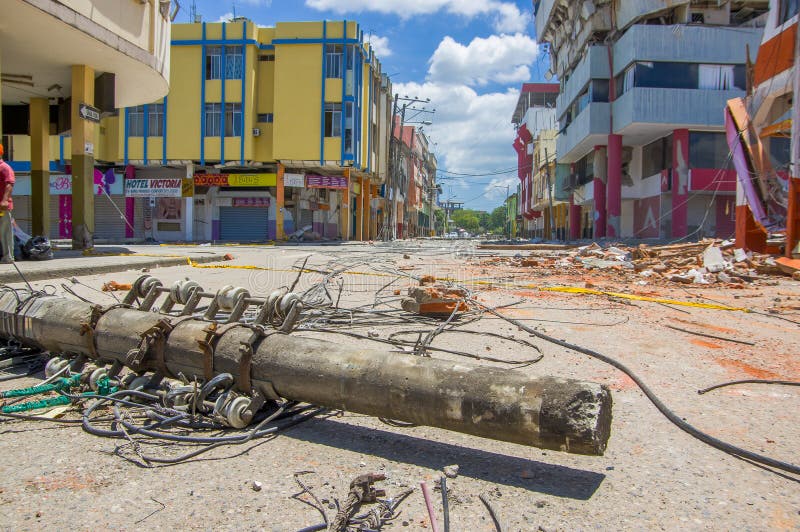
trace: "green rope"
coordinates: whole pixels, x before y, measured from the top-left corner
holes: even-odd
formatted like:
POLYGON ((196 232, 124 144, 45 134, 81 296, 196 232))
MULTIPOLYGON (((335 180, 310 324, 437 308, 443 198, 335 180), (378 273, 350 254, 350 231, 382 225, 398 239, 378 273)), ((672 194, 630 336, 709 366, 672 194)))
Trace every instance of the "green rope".
MULTIPOLYGON (((67 396, 58 396, 58 397, 5 406, 0 409, 1 413, 16 413, 58 406, 69 405, 72 399, 67 396)), ((118 387, 106 387, 106 393, 101 393, 87 392, 80 394, 82 399, 97 398, 119 391, 118 387)))
POLYGON ((40 385, 26 388, 14 389, 4 392, 0 392, 0 398, 5 398, 24 397, 41 394, 53 391, 58 391, 72 388, 78 386, 80 383, 81 374, 78 374, 68 378, 61 378, 52 384, 40 385))
POLYGON ((1 410, 3 414, 25 412, 27 411, 66 405, 70 404, 70 398, 65 396, 58 396, 58 397, 28 402, 12 405, 4 406, 1 410))

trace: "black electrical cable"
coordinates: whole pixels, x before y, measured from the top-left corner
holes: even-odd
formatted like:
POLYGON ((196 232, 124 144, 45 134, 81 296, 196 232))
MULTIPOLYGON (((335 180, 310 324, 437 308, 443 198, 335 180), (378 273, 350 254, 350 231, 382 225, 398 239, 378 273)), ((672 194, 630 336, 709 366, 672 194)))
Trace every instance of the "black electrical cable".
POLYGON ((540 332, 512 318, 504 316, 492 308, 477 301, 472 301, 478 306, 529 333, 539 338, 560 346, 589 356, 611 365, 629 376, 639 387, 647 397, 665 417, 680 429, 703 442, 726 453, 754 462, 795 474, 800 475, 800 466, 789 463, 755 453, 730 444, 703 432, 680 418, 666 406, 644 382, 631 370, 621 362, 595 351, 563 341, 540 332))
POLYGON ((708 392, 719 388, 742 384, 762 384, 775 385, 796 386, 800 386, 800 382, 794 381, 773 380, 759 379, 744 379, 742 380, 738 380, 717 384, 697 391, 698 394, 704 394, 708 392))
POLYGON ((502 532, 502 527, 496 514, 494 509, 485 494, 480 494, 479 498, 489 512, 490 516, 491 517, 496 530, 496 532, 502 532))

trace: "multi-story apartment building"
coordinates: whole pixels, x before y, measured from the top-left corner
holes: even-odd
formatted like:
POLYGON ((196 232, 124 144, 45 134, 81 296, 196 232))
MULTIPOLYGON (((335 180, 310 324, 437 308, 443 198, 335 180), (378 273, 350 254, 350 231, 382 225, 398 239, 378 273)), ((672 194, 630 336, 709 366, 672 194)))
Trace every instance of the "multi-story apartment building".
POLYGON ((556 186, 556 145, 555 141, 557 134, 555 105, 559 90, 559 85, 555 83, 525 83, 522 88, 512 119, 517 131, 517 136, 513 144, 518 156, 518 176, 520 180, 518 205, 520 217, 519 232, 521 236, 530 237, 553 238, 566 236, 567 210, 566 197, 560 196, 556 186), (556 231, 552 230, 554 222, 556 231))
POLYGON ((129 106, 101 119, 95 141, 98 172, 112 181, 108 199, 124 214, 123 225, 107 225, 108 238, 153 238, 159 240, 209 240, 260 241, 284 238, 298 230, 308 230, 322 238, 367 239, 375 236, 379 188, 387 170, 389 113, 391 108, 391 87, 356 21, 279 23, 272 27, 262 27, 242 18, 229 22, 174 24, 171 36, 171 85, 168 95, 137 106, 129 106))
POLYGON ((2 138, 6 159, 15 171, 17 179, 14 189, 14 216, 22 229, 35 234, 57 236, 61 227, 77 249, 91 247, 95 236, 105 230, 107 219, 124 235, 125 227, 112 222, 120 218, 98 193, 117 190, 121 184, 113 170, 108 176, 96 170, 95 160, 103 157, 104 145, 110 138, 102 121, 118 107, 139 105, 162 98, 169 90, 170 68, 170 28, 178 3, 163 2, 104 2, 85 0, 5 0, 0 25, 0 48, 2 52, 2 138))
POLYGON ((559 163, 569 164, 571 189, 570 236, 665 238, 711 235, 730 237, 734 231, 736 177, 729 160, 724 131, 723 112, 726 100, 744 95, 747 83, 746 62, 757 53, 768 2, 764 0, 696 1, 636 0, 621 2, 606 0, 534 0, 536 30, 539 40, 549 45, 552 73, 559 77, 561 88, 556 107, 560 132, 555 145, 559 163), (579 220, 591 221, 591 232, 581 230, 579 220))

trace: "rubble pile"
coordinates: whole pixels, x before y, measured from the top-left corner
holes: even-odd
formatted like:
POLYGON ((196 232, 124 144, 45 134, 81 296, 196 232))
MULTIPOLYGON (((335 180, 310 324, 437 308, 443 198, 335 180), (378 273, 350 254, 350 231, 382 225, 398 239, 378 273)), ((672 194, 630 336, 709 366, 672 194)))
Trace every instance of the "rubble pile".
POLYGON ((504 257, 492 258, 483 265, 502 265, 525 268, 538 268, 565 273, 579 274, 585 270, 600 270, 617 273, 628 280, 644 284, 676 283, 687 284, 740 286, 777 276, 788 275, 800 280, 800 260, 778 258, 737 248, 732 241, 705 239, 695 243, 650 246, 643 244, 633 247, 617 245, 602 246, 596 242, 556 256, 504 257))

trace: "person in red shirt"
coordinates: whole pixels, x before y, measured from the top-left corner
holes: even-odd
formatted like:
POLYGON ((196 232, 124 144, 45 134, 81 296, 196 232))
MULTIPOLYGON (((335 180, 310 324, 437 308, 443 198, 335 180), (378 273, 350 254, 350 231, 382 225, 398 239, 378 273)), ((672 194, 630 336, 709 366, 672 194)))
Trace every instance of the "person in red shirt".
POLYGON ((15 175, 12 169, 2 158, 4 154, 4 149, 2 144, 0 144, 0 251, 2 251, 2 259, 0 263, 9 264, 14 262, 14 242, 11 217, 11 212, 13 209, 12 193, 15 182, 15 175))

